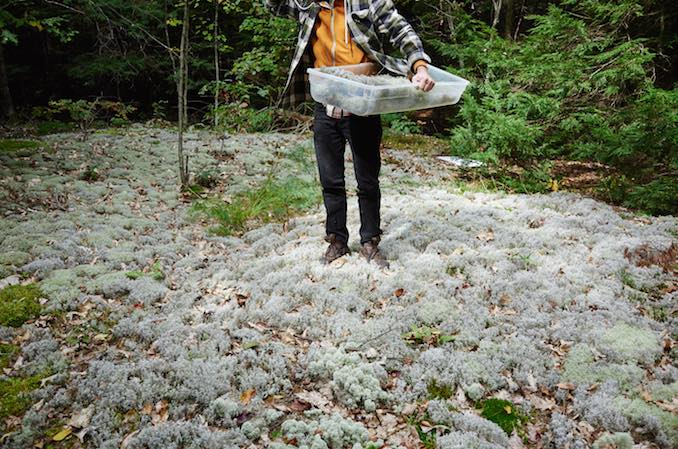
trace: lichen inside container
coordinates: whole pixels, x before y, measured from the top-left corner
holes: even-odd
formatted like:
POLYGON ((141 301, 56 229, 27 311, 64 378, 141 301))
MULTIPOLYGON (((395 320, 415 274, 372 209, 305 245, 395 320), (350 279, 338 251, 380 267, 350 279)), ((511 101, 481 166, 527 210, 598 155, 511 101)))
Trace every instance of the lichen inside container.
POLYGON ((340 67, 324 67, 319 69, 321 72, 347 79, 371 86, 389 86, 408 85, 412 83, 408 78, 403 76, 383 75, 379 75, 377 74, 373 75, 357 74, 340 67))

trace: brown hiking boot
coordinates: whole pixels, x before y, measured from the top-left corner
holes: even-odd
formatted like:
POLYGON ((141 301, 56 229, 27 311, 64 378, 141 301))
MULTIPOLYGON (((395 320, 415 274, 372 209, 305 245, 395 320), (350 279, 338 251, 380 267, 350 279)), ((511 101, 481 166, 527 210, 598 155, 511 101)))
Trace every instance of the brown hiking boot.
POLYGON ((379 249, 378 245, 381 239, 379 235, 371 238, 370 241, 366 242, 361 245, 360 254, 364 256, 368 262, 373 261, 381 268, 389 268, 390 265, 383 254, 379 249))
POLYGON ((335 234, 331 233, 324 237, 324 240, 328 242, 329 245, 322 260, 326 264, 330 263, 336 259, 346 254, 350 254, 350 250, 347 244, 344 242, 337 240, 335 234))

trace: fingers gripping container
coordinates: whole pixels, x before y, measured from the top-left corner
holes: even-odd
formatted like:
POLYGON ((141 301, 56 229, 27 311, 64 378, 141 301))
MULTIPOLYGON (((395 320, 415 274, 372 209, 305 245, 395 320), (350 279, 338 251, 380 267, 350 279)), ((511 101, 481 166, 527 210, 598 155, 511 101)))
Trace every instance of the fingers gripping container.
MULTIPOLYGON (((427 92, 417 89, 413 83, 409 82, 401 84, 370 85, 351 79, 324 72, 320 69, 308 68, 311 95, 313 99, 321 103, 337 106, 354 114, 363 116, 430 108, 454 104, 458 102, 469 81, 429 64, 429 74, 435 82, 434 88, 427 92)), ((336 68, 346 70, 358 75, 374 75, 378 70, 379 66, 374 63, 368 62, 354 65, 337 66, 336 68)))

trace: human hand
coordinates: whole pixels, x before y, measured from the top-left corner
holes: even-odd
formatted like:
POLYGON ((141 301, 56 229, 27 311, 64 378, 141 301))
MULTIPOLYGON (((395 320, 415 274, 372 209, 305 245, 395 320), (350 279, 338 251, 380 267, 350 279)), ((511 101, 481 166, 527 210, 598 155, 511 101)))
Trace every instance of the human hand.
POLYGON ((424 91, 429 91, 434 87, 435 81, 430 77, 427 66, 419 66, 416 73, 412 78, 412 83, 415 84, 415 87, 424 91))

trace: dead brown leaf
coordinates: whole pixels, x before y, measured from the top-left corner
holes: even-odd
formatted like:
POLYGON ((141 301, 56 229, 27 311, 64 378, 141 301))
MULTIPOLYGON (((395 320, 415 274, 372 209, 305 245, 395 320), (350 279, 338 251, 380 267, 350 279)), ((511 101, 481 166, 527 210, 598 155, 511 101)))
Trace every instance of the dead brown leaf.
POLYGON ((94 412, 94 406, 95 405, 91 404, 85 408, 74 413, 73 414, 67 424, 69 426, 75 428, 81 429, 87 427, 89 424, 94 412))
POLYGON ((166 401, 162 400, 156 403, 151 417, 152 422, 154 425, 162 422, 166 422, 168 418, 169 413, 168 409, 169 405, 166 401))
POLYGON ((289 406, 289 407, 292 411, 299 412, 305 411, 310 409, 313 406, 308 402, 300 400, 297 399, 292 402, 289 406))
POLYGON ((491 227, 488 227, 487 231, 483 231, 476 235, 476 239, 487 241, 493 241, 494 239, 494 235, 493 231, 491 227))
POLYGON ((127 449, 133 437, 138 433, 139 433, 139 430, 135 430, 127 435, 125 437, 121 443, 120 449, 127 449))
POLYGON ((673 401, 670 403, 662 401, 655 401, 654 403, 659 407, 673 414, 674 414, 678 413, 678 398, 673 398, 673 401))
POLYGON ((262 323, 247 322, 248 325, 254 329, 259 331, 262 332, 269 330, 269 327, 262 323))
POLYGON ((246 303, 249 298, 249 294, 236 293, 235 296, 239 307, 244 307, 246 303))
POLYGON ((555 400, 549 398, 545 398, 535 395, 531 395, 527 397, 535 408, 542 411, 551 410, 555 408, 556 404, 555 400))
POLYGON ((303 391, 295 394, 296 398, 301 401, 309 404, 317 408, 322 409, 331 403, 325 396, 320 393, 316 391, 303 391))
POLYGON ((240 401, 243 405, 247 405, 252 399, 255 395, 256 393, 254 389, 249 389, 245 391, 240 395, 240 401))

